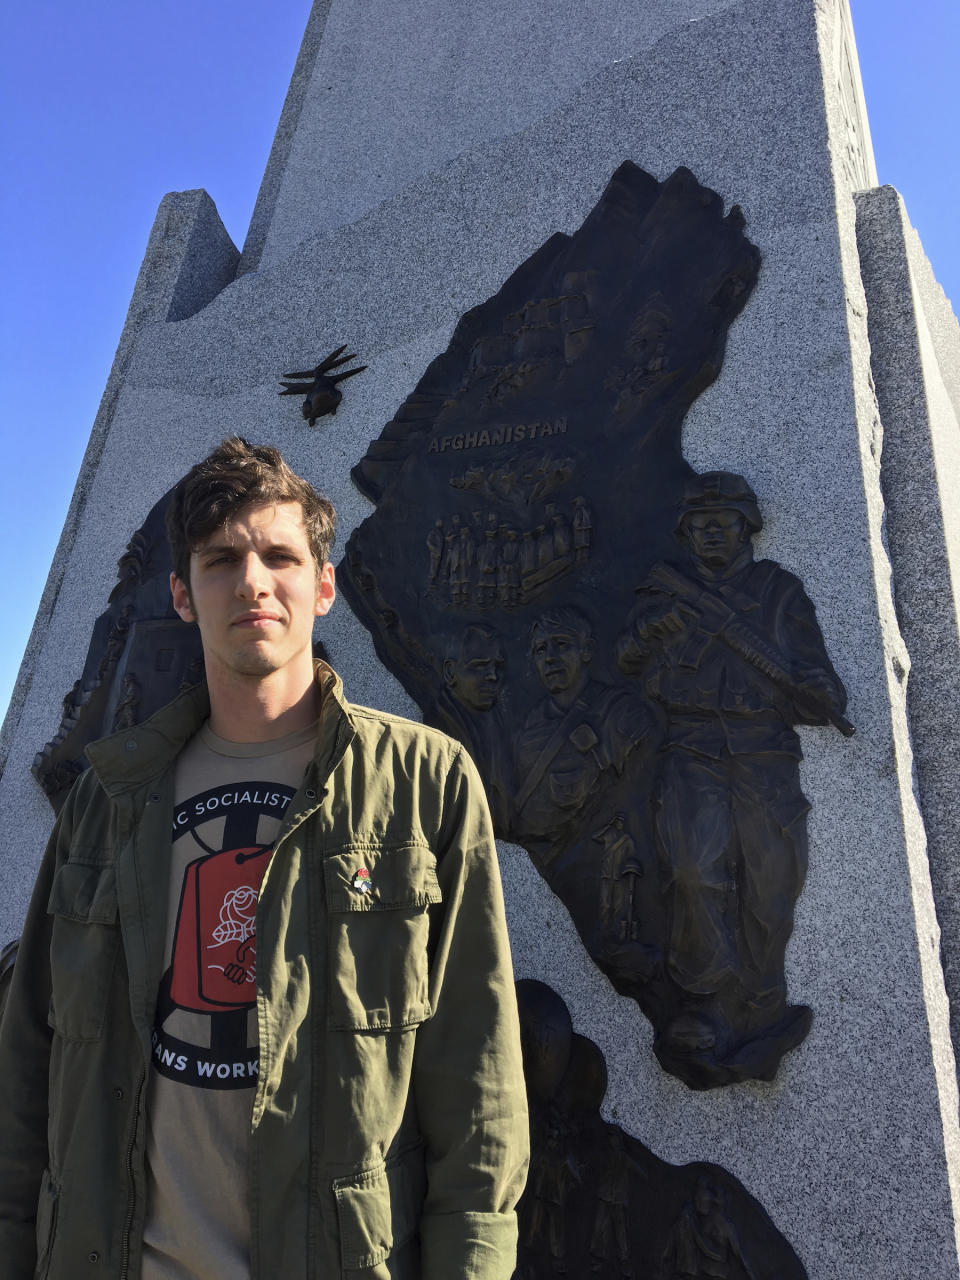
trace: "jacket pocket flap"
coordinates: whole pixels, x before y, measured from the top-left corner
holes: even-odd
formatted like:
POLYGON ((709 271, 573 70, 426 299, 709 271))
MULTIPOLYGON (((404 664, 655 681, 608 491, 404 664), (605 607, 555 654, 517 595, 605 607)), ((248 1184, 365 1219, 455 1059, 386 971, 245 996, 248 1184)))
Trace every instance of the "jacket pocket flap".
POLYGON ((75 921, 87 923, 113 924, 119 919, 114 866, 93 866, 68 862, 59 868, 53 880, 47 908, 48 912, 75 921))
POLYGON ((341 912, 365 911, 405 907, 423 907, 443 900, 436 872, 436 857, 426 845, 407 844, 393 847, 353 847, 327 858, 324 863, 325 884, 329 910, 341 912))
POLYGON ((347 1178, 338 1179, 333 1184, 340 1230, 341 1264, 345 1272, 374 1268, 412 1238, 419 1225, 426 1185, 422 1147, 417 1147, 384 1166, 347 1178))

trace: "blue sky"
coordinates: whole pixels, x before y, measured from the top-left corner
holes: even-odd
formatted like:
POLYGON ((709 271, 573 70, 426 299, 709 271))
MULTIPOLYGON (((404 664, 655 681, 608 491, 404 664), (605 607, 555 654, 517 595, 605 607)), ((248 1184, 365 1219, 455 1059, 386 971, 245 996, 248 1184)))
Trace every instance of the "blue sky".
MULTIPOLYGON (((0 16, 0 147, 4 178, 0 199, 0 233, 7 257, 0 316, 0 393, 4 409, 4 463, 0 477, 0 557, 8 603, 0 641, 0 714, 7 705, 107 376, 157 206, 165 191, 204 187, 210 192, 235 243, 242 244, 310 6, 309 0, 167 0, 161 5, 115 0, 31 0, 31 4, 7 4, 0 16)), ((956 244, 960 185, 957 78, 960 61, 960 0, 851 0, 879 179, 900 189, 945 291, 960 309, 960 250, 956 244)), ((64 672, 64 691, 75 676, 64 672)))

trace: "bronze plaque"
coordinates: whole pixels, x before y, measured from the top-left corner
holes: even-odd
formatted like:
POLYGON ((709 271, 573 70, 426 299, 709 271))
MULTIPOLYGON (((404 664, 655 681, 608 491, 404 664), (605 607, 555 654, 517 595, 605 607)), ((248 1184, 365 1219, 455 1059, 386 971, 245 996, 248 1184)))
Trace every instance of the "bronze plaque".
POLYGON ((664 1067, 697 1088, 774 1075, 783 1053, 800 1042, 811 1024, 809 1008, 787 1004, 782 960, 806 863, 805 801, 798 788, 796 723, 843 722, 845 695, 824 651, 813 610, 797 580, 770 562, 754 562, 751 541, 761 516, 747 481, 722 471, 697 478, 681 454, 681 426, 689 406, 719 373, 729 326, 745 304, 759 269, 759 253, 745 236, 743 216, 681 168, 662 184, 628 161, 617 170, 593 211, 574 235, 556 234, 509 278, 496 296, 463 316, 450 342, 352 473, 378 509, 352 535, 337 574, 345 594, 373 637, 378 652, 433 723, 462 740, 484 777, 498 835, 522 844, 570 911, 587 948, 620 992, 636 999, 656 1027, 656 1054, 664 1067))

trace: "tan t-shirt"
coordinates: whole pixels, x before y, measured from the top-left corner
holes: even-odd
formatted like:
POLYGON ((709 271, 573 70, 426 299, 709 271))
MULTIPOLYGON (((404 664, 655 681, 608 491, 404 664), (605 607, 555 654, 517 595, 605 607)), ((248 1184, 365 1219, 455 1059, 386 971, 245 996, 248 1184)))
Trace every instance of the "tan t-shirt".
POLYGON ((153 1036, 153 1061, 147 1107, 147 1213, 144 1233, 143 1280, 250 1280, 247 1169, 250 1118, 258 1068, 258 1034, 255 1002, 256 908, 261 881, 285 812, 300 783, 314 747, 316 725, 269 743, 237 744, 218 738, 206 724, 182 752, 177 764, 165 960, 153 1036))

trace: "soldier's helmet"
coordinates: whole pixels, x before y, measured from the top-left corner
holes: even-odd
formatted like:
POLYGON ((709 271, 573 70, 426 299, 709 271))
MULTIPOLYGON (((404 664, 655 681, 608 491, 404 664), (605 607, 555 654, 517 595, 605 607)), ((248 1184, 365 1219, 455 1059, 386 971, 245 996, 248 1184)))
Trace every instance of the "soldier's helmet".
POLYGON ((685 517, 697 511, 716 510, 735 510, 744 516, 748 528, 751 534, 759 532, 763 524, 755 493, 743 476, 725 471, 713 471, 692 477, 685 487, 683 497, 678 510, 678 517, 675 532, 681 531, 685 517))

